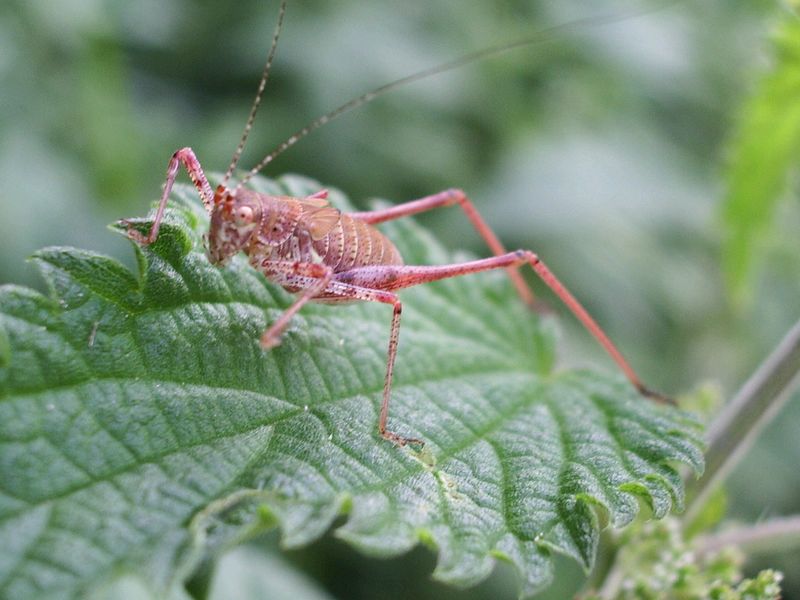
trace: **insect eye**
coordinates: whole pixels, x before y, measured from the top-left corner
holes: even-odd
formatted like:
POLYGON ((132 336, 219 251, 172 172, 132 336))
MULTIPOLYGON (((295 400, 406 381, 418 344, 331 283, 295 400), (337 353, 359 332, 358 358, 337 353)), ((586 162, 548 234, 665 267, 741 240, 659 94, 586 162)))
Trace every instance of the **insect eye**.
POLYGON ((235 210, 234 217, 237 225, 244 225, 252 223, 254 214, 252 208, 248 206, 242 206, 235 210))

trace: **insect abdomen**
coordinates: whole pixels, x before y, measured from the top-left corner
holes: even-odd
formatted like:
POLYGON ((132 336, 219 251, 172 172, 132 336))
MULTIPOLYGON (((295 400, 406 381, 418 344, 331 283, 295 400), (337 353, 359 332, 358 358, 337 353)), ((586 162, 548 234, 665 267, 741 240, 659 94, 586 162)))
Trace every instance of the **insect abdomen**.
POLYGON ((375 265, 396 265, 403 264, 402 258, 393 243, 375 228, 346 214, 341 214, 339 221, 324 237, 313 242, 314 250, 324 264, 331 266, 335 272, 343 272, 356 267, 375 265))
POLYGON ((404 264, 402 258, 392 242, 371 225, 340 212, 324 202, 286 197, 275 197, 252 193, 261 205, 261 212, 264 216, 260 228, 247 251, 253 264, 258 265, 264 260, 283 260, 321 263, 331 267, 337 273, 363 266, 394 265, 404 264))

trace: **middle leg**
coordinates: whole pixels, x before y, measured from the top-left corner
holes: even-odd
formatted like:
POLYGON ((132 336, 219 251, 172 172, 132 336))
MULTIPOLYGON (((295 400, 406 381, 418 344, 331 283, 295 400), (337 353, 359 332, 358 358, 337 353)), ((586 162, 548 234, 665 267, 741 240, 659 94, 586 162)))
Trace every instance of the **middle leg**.
POLYGON ((279 345, 283 333, 296 313, 308 302, 322 293, 331 281, 333 273, 331 268, 317 263, 312 263, 285 261, 265 260, 258 264, 258 269, 270 280, 281 285, 292 288, 296 288, 301 291, 298 297, 279 317, 272 325, 265 330, 260 339, 261 346, 265 349, 269 349, 279 345))
POLYGON ((379 433, 384 438, 400 446, 404 446, 408 444, 424 445, 424 441, 417 438, 405 437, 388 429, 388 415, 395 363, 397 354, 402 310, 402 304, 397 295, 390 291, 373 288, 367 285, 361 286, 339 280, 340 274, 336 274, 335 279, 331 281, 322 297, 327 300, 358 300, 384 303, 392 305, 393 311, 390 329, 389 342, 382 400, 378 424, 379 433))
POLYGON ((329 301, 361 300, 391 304, 393 308, 383 392, 378 425, 379 432, 382 437, 400 446, 409 444, 425 445, 421 439, 402 436, 388 429, 387 424, 390 397, 398 345, 402 304, 396 294, 389 291, 356 286, 333 279, 334 275, 329 267, 315 263, 264 260, 258 267, 271 280, 282 285, 301 290, 299 297, 261 336, 261 346, 267 350, 278 345, 282 334, 295 314, 308 302, 316 298, 329 301))

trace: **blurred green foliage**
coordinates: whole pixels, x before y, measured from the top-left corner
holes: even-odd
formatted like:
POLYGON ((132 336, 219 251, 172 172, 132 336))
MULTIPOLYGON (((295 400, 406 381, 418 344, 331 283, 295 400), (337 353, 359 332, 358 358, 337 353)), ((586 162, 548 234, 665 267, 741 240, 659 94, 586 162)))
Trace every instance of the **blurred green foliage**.
POLYGON ((728 186, 724 207, 724 220, 727 230, 724 252, 728 282, 732 292, 742 302, 742 296, 752 296, 752 288, 748 284, 754 254, 759 254, 765 237, 771 237, 775 229, 776 211, 787 187, 788 176, 800 153, 800 103, 796 102, 800 94, 800 20, 792 16, 782 20, 774 37, 774 67, 759 81, 755 92, 742 108, 738 135, 733 145, 730 169, 726 177, 728 186))
MULTIPOLYGON (((676 519, 668 518, 660 522, 653 521, 635 525, 624 532, 618 563, 622 580, 618 587, 618 593, 610 597, 620 600, 659 600, 663 599, 692 600, 780 600, 782 575, 768 569, 759 573, 752 579, 744 579, 740 571, 740 566, 743 560, 742 554, 735 548, 727 548, 713 552, 703 552, 695 545, 684 540, 681 530, 681 523, 676 519)), ((580 600, 603 600, 598 596, 590 594, 580 600)))
MULTIPOLYGON (((784 105, 772 105, 763 83, 779 77, 781 61, 770 40, 790 14, 769 1, 688 1, 653 14, 588 31, 565 32, 557 42, 505 55, 397 92, 331 124, 282 156, 265 174, 296 171, 341 188, 356 200, 374 195, 398 201, 455 185, 465 188, 507 245, 536 249, 586 304, 653 386, 676 393, 707 380, 718 382, 728 397, 796 319, 800 298, 800 215, 795 188, 787 187, 782 203, 762 195, 771 206, 758 242, 759 259, 744 284, 751 302, 734 312, 726 292, 723 261, 727 236, 719 216, 743 132, 751 131, 767 160, 776 136, 773 128, 748 128, 753 107, 766 105, 771 118, 782 127, 784 105)), ((190 144, 209 171, 225 167, 238 139, 272 33, 278 3, 247 0, 234 4, 183 0, 61 0, 12 0, 0 4, 0 207, 0 281, 42 285, 23 261, 39 246, 72 243, 133 261, 128 245, 103 227, 121 216, 143 215, 159 190, 170 153, 190 144)), ((453 56, 574 18, 639 6, 639 2, 597 3, 545 0, 363 2, 308 0, 291 4, 266 99, 242 165, 250 164, 312 118, 365 89, 453 56)), ((427 579, 433 559, 419 550, 406 560, 384 563, 364 560, 331 540, 291 557, 333 590, 360 598, 379 588, 385 598, 402 598, 411 589, 419 597, 494 598, 508 590, 502 573, 472 592, 445 591, 427 579), (381 575, 393 582, 380 588, 381 575)), ((730 480, 730 514, 747 521, 800 510, 800 441, 796 434, 800 403, 795 397, 730 480)), ((460 213, 442 210, 424 219, 450 246, 484 252, 460 213)), ((585 333, 565 317, 562 362, 576 364, 606 360, 585 333)), ((766 565, 786 569, 786 598, 800 597, 799 557, 768 557, 766 565)), ((766 167, 783 176, 775 160, 791 161, 784 152, 766 167)), ((748 186, 767 171, 742 177, 748 186)), ((567 575, 566 585, 579 585, 580 577, 567 575)), ((554 599, 570 592, 556 589, 554 599)))

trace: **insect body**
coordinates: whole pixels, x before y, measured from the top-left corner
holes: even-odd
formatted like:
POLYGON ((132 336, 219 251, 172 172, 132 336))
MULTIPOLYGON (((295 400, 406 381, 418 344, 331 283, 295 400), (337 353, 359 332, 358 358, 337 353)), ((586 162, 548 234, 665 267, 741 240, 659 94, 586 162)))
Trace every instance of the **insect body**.
POLYGON ((396 290, 442 279, 501 268, 506 269, 522 300, 532 306, 534 298, 517 269, 527 263, 597 339, 640 393, 658 401, 670 400, 646 388, 621 354, 588 313, 535 254, 528 250, 507 251, 462 191, 453 189, 384 209, 364 212, 342 213, 328 203, 325 189, 305 198, 266 195, 244 188, 243 184, 279 154, 298 140, 336 116, 404 83, 434 74, 513 46, 519 43, 485 51, 413 75, 378 88, 351 101, 311 123, 270 153, 233 188, 227 184, 237 164, 258 107, 275 50, 286 3, 281 8, 278 24, 256 98, 239 145, 222 183, 213 191, 192 149, 184 148, 175 152, 170 161, 163 193, 150 231, 145 236, 129 223, 128 236, 144 245, 155 241, 171 189, 181 164, 185 167, 210 215, 210 227, 207 237, 207 256, 212 263, 220 265, 240 251, 247 253, 251 265, 272 281, 297 295, 296 299, 261 336, 261 346, 267 350, 277 345, 294 315, 309 301, 332 303, 368 300, 393 306, 383 396, 377 429, 383 437, 399 445, 422 444, 422 440, 402 436, 387 428, 389 402, 399 335, 402 306, 396 290), (436 208, 459 205, 495 256, 456 264, 427 266, 405 265, 395 245, 373 226, 378 223, 415 214, 436 208))

